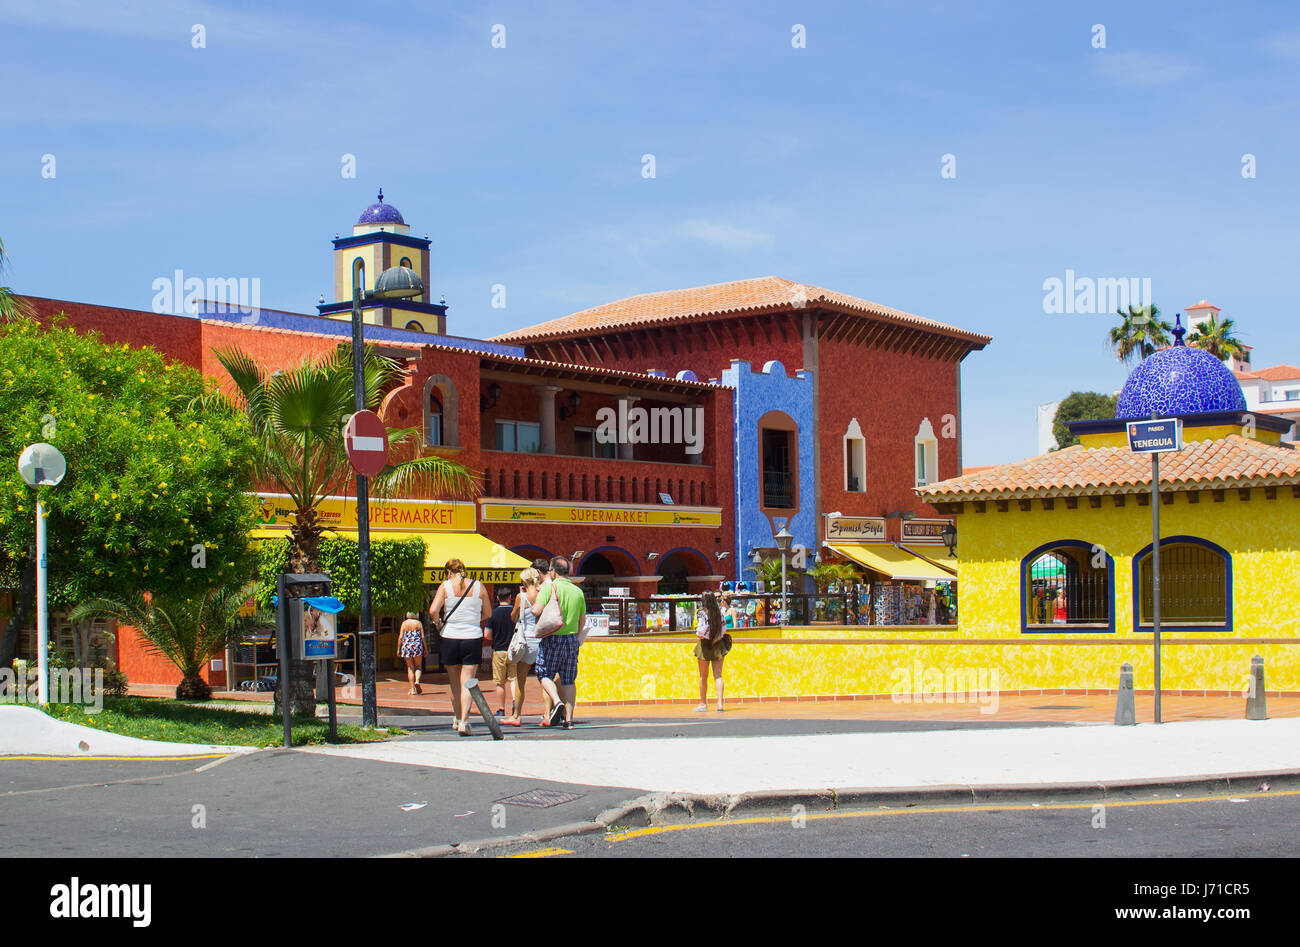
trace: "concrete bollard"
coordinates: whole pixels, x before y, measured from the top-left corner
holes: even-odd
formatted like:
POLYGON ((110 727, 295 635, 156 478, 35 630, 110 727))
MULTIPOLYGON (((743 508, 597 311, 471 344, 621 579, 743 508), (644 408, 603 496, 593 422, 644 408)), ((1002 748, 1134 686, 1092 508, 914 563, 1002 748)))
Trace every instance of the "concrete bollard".
POLYGON ((1265 680, 1263 659, 1261 655, 1252 656, 1245 717, 1249 720, 1267 720, 1265 693, 1265 680))
POLYGON ((1135 700, 1133 678, 1133 670, 1130 663, 1126 662, 1121 666, 1120 680, 1115 713, 1114 724, 1118 726, 1125 726, 1136 725, 1135 700))

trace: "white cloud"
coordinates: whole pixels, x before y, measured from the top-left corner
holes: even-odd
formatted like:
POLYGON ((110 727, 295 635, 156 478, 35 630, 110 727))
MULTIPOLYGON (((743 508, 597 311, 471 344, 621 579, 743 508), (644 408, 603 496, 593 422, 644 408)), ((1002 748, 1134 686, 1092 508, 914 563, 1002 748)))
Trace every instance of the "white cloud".
POLYGON ((774 239, 770 233, 750 228, 738 227, 730 224, 698 219, 694 219, 683 222, 678 231, 680 236, 705 243, 711 246, 727 249, 737 250, 770 245, 774 239))
POLYGON ((1096 53, 1099 73, 1118 84, 1143 87, 1163 85, 1180 81, 1195 71, 1193 65, 1179 58, 1161 53, 1138 51, 1116 52, 1108 50, 1096 53))

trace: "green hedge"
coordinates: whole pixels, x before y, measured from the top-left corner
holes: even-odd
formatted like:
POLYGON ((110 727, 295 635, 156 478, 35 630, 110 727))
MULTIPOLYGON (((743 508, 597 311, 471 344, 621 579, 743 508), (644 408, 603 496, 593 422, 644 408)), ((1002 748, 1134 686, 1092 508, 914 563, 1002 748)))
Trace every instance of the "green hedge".
MULTIPOLYGON (((426 549, 422 540, 413 538, 401 540, 371 540, 370 547, 372 610, 375 616, 398 615, 408 611, 420 612, 424 608, 425 596, 423 585, 426 549)), ((333 595, 345 604, 344 616, 358 618, 360 603, 358 542, 347 538, 327 537, 320 541, 320 561, 322 570, 330 575, 333 595)), ((257 603, 260 609, 271 609, 278 575, 284 570, 288 558, 289 539, 257 540, 258 572, 257 603)))

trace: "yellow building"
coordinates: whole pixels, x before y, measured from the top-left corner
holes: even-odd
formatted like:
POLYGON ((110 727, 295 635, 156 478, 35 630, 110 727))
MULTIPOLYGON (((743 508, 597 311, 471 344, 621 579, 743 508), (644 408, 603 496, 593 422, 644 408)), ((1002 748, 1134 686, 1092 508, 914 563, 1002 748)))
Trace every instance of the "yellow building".
POLYGON ((1002 465, 918 489, 919 496, 956 520, 960 554, 960 637, 1025 641, 1057 646, 1003 649, 989 658, 1002 663, 1003 688, 1114 688, 1121 661, 1132 662, 1138 689, 1152 687, 1152 559, 1151 458, 1128 449, 1125 420, 1177 416, 1183 421, 1183 448, 1160 457, 1162 687, 1166 690, 1241 692, 1253 653, 1264 655, 1269 691, 1300 691, 1300 617, 1294 604, 1300 572, 1300 452, 1280 440, 1292 422, 1249 411, 1233 374, 1209 353, 1183 345, 1179 325, 1175 345, 1152 355, 1134 370, 1121 393, 1115 418, 1070 424, 1081 444, 1017 463, 1002 465))

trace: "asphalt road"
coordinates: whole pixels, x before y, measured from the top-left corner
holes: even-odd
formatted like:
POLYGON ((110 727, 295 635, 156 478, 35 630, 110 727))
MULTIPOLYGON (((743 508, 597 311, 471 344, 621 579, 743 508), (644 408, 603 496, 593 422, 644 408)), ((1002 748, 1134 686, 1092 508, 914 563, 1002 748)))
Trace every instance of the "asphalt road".
POLYGON ((485 854, 624 858, 744 856, 754 858, 846 857, 860 858, 901 857, 976 858, 988 857, 1179 858, 1296 857, 1300 852, 1300 790, 1215 796, 1155 790, 1096 800, 1074 798, 1054 802, 1049 796, 993 806, 934 806, 850 808, 828 812, 799 812, 789 807, 745 814, 730 820, 700 820, 643 828, 614 826, 608 833, 569 837, 485 854))

